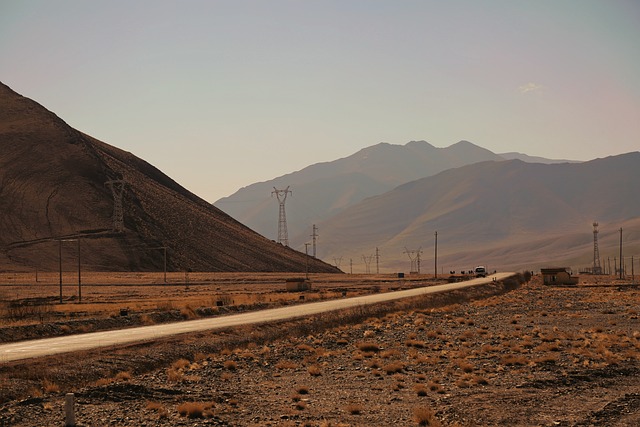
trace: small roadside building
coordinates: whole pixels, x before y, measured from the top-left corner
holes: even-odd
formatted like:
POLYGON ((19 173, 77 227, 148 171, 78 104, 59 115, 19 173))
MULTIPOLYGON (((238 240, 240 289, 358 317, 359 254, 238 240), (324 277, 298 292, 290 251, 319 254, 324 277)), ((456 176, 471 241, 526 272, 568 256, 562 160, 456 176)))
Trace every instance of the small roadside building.
POLYGON ((574 285, 578 284, 579 280, 579 276, 572 276, 571 269, 564 267, 555 267, 553 268, 542 268, 541 273, 543 277, 543 283, 546 285, 574 285))

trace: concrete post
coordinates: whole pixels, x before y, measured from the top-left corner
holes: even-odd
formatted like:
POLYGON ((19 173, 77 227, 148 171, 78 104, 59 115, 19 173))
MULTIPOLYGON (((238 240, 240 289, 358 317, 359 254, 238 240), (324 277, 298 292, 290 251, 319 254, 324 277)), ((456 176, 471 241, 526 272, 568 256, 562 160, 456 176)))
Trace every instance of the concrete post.
POLYGON ((75 427, 76 425, 75 413, 74 400, 74 393, 67 393, 65 397, 65 427, 75 427))

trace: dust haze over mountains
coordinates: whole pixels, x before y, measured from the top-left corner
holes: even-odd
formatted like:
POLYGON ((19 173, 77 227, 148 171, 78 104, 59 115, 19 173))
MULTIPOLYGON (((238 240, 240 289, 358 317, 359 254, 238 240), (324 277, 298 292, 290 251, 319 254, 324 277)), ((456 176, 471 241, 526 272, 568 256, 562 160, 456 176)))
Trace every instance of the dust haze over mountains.
POLYGON ((477 264, 492 264, 496 268, 535 268, 557 262, 587 268, 593 260, 592 222, 600 221, 604 250, 614 256, 617 243, 615 232, 621 227, 629 228, 624 236, 632 250, 638 251, 640 238, 640 200, 637 196, 640 176, 640 153, 636 152, 582 163, 533 157, 519 153, 495 154, 464 140, 447 148, 436 148, 424 141, 412 141, 403 146, 381 143, 334 162, 320 163, 266 182, 257 183, 241 189, 231 196, 219 200, 216 205, 258 232, 271 237, 277 229, 277 202, 268 196, 274 188, 291 186, 292 197, 287 200, 287 219, 293 247, 309 242, 313 223, 319 227, 318 256, 328 261, 342 259, 342 269, 352 261, 357 272, 365 272, 364 258, 380 251, 383 271, 407 270, 410 263, 404 250, 423 250, 423 272, 434 270, 435 232, 439 232, 440 271, 467 269, 477 264))
POLYGON ((72 128, 56 115, 30 99, 21 96, 0 82, 0 230, 0 270, 57 270, 59 239, 67 240, 61 245, 64 267, 76 264, 76 239, 80 238, 84 268, 91 270, 126 271, 162 271, 166 247, 168 269, 174 271, 192 270, 207 271, 291 271, 304 272, 308 265, 311 271, 332 272, 337 270, 329 265, 264 238, 182 187, 153 166, 129 153, 99 141, 72 128), (123 207, 125 232, 113 232, 114 197, 105 183, 111 180, 124 180, 123 207))

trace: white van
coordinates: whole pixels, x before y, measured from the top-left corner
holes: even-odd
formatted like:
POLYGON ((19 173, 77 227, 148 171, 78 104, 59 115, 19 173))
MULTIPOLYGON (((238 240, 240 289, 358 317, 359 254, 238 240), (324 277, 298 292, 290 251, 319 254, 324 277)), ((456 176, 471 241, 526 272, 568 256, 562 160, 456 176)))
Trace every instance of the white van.
POLYGON ((486 268, 483 266, 478 266, 474 269, 476 277, 486 277, 487 275, 486 268))

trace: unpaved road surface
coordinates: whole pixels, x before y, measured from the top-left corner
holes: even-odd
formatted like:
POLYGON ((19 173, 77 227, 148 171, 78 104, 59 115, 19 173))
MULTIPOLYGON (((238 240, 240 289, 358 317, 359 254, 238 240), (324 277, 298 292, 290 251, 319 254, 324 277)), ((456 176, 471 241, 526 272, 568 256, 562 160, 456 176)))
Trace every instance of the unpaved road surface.
POLYGON ((118 330, 106 331, 20 342, 0 345, 0 363, 64 353, 152 340, 180 334, 211 330, 290 319, 326 312, 429 294, 467 288, 505 279, 515 273, 498 273, 486 278, 478 278, 467 281, 364 296, 297 305, 226 316, 159 325, 155 325, 118 330))

